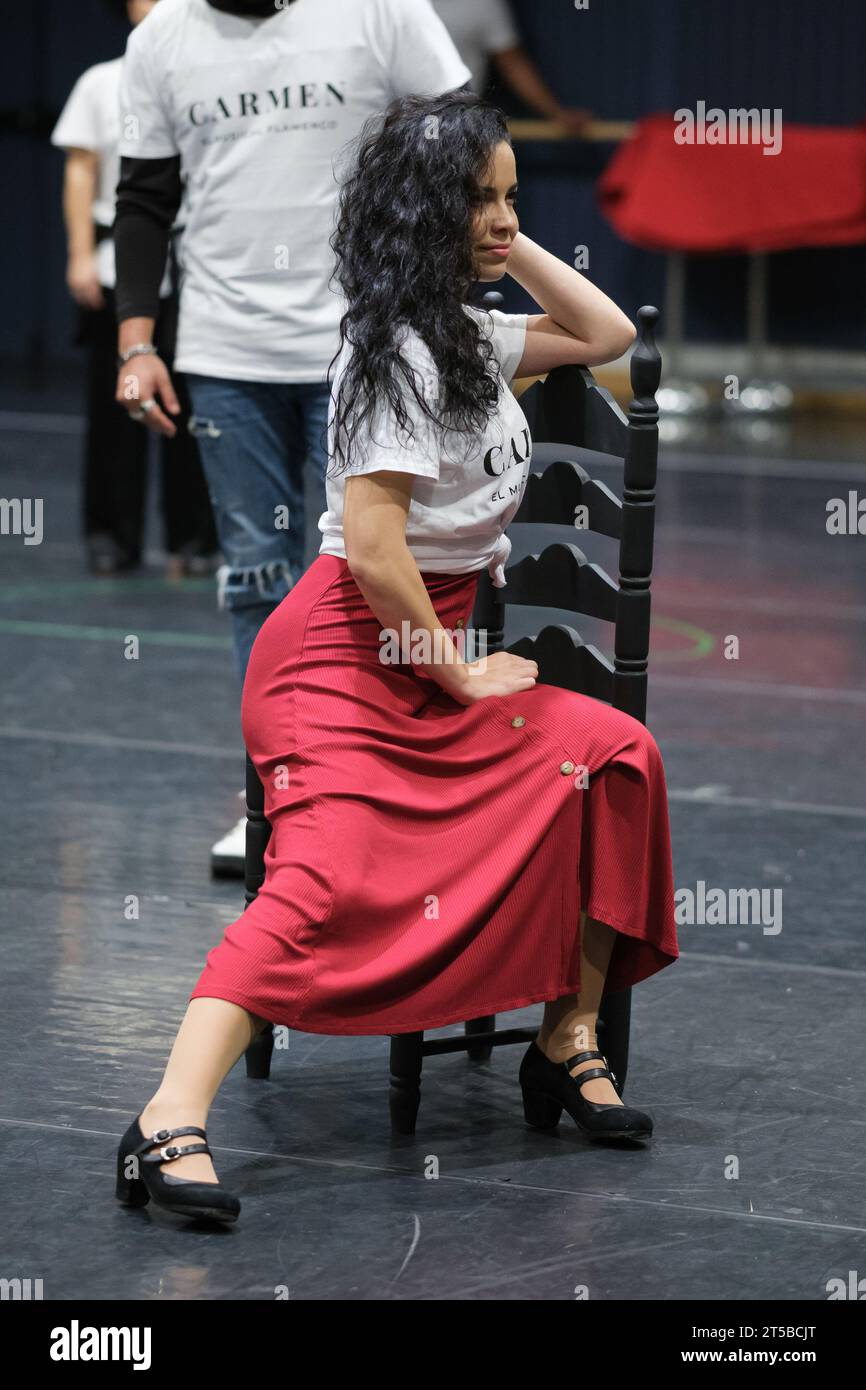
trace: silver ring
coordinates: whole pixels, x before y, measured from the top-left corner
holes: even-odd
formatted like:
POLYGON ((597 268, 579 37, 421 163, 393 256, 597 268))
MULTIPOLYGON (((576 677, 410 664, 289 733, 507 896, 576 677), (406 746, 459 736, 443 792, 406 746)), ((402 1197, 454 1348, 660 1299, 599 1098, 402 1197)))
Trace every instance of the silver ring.
POLYGON ((140 422, 146 418, 146 411, 142 409, 138 409, 130 412, 130 417, 133 421, 140 422))
POLYGON ((156 403, 154 399, 150 399, 142 402, 140 408, 143 414, 145 414, 155 408, 156 403))

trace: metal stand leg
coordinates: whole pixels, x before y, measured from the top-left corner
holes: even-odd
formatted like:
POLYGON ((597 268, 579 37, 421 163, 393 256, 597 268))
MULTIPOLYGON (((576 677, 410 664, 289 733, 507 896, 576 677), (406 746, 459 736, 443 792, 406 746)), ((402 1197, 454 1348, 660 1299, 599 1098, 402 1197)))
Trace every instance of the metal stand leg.
POLYGON ((664 317, 666 328, 666 362, 668 370, 664 384, 657 393, 657 402, 661 416, 697 416, 707 412, 710 404, 708 392, 698 383, 679 374, 683 357, 687 261, 683 252, 672 252, 667 255, 664 317))
POLYGON ((779 415, 787 413, 793 405, 793 392, 786 382, 770 377, 768 366, 768 258, 766 253, 752 253, 748 259, 747 302, 746 310, 749 363, 748 376, 740 386, 739 396, 725 403, 728 409, 739 415, 758 416, 779 415))

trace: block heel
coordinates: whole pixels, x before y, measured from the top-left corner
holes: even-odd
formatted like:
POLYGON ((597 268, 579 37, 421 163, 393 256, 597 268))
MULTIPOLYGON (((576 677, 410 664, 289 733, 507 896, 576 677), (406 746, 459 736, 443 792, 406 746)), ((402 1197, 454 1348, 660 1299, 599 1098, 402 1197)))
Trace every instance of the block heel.
POLYGON ((130 1155, 122 1153, 119 1149, 117 1156, 116 1167, 116 1185, 115 1194, 118 1201, 122 1204, 129 1207, 144 1207, 150 1199, 150 1195, 145 1184, 140 1177, 127 1176, 127 1170, 136 1160, 132 1159, 130 1155))
POLYGON ((524 1114, 526 1122, 531 1127, 541 1129, 551 1129, 556 1127, 559 1122, 563 1108, 562 1104, 548 1096, 524 1085, 522 1089, 524 1114))

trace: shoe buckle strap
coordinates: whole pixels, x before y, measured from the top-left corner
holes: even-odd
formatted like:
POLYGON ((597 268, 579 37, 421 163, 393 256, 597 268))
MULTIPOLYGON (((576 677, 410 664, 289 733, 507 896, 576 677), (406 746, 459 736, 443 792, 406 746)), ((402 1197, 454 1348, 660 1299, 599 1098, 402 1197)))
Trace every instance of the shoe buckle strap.
POLYGON ((618 1094, 621 1094, 619 1083, 605 1056, 599 1051, 589 1050, 576 1054, 565 1062, 565 1068, 570 1073, 573 1066, 584 1061, 598 1059, 605 1063, 604 1069, 592 1069, 579 1073, 575 1079, 582 1081, 586 1079, 601 1078, 610 1080, 618 1094))
POLYGON ((573 1066, 584 1061, 596 1059, 605 1060, 602 1053, 597 1050, 585 1050, 575 1054, 564 1062, 565 1068, 570 1071, 573 1066))
POLYGON ((198 1144, 179 1147, 175 1145, 162 1146, 157 1153, 144 1155, 142 1161, 148 1163, 156 1163, 169 1162, 187 1154, 198 1153, 205 1153, 210 1154, 211 1150, 207 1144, 198 1144))
POLYGON ((607 1068, 591 1068, 584 1072, 577 1073, 572 1079, 581 1084, 585 1081, 596 1078, 603 1079, 609 1079, 610 1075, 607 1068))
POLYGON ((143 1154, 156 1144, 162 1145, 167 1144, 169 1140, 187 1135, 197 1135, 206 1141, 206 1133, 203 1129, 193 1126, 172 1128, 165 1128, 155 1131, 148 1137, 134 1150, 134 1154, 143 1154))

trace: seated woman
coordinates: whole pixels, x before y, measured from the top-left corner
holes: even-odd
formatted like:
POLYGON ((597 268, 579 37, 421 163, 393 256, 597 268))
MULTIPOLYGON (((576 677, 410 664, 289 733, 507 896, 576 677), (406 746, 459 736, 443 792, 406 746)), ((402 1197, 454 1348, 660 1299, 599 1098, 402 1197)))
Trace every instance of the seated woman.
POLYGON ((470 93, 399 100, 362 137, 332 240, 346 306, 332 387, 329 477, 321 553, 256 636, 244 688, 241 724, 263 787, 271 831, 262 890, 207 957, 159 1087, 123 1136, 118 1155, 118 1198, 136 1206, 150 1199, 177 1211, 234 1220, 241 1204, 217 1182, 204 1129, 216 1089, 267 1021, 305 1032, 362 1035, 416 1031, 545 1002, 542 1026, 519 1068, 525 1118, 532 1126, 552 1127, 564 1108, 589 1137, 648 1138, 653 1128, 648 1113, 625 1106, 595 1041, 601 995, 636 984, 678 957, 665 776, 657 744, 641 722, 599 700, 538 682, 537 664, 507 652, 467 660, 466 634, 482 569, 502 588, 509 544, 503 532, 519 506, 530 468, 532 441, 510 380, 568 363, 598 364, 620 356, 635 338, 634 326, 598 288, 517 230, 515 160, 502 113, 470 93), (487 313, 466 304, 474 281, 498 281, 508 272, 540 305, 540 314, 487 313))

